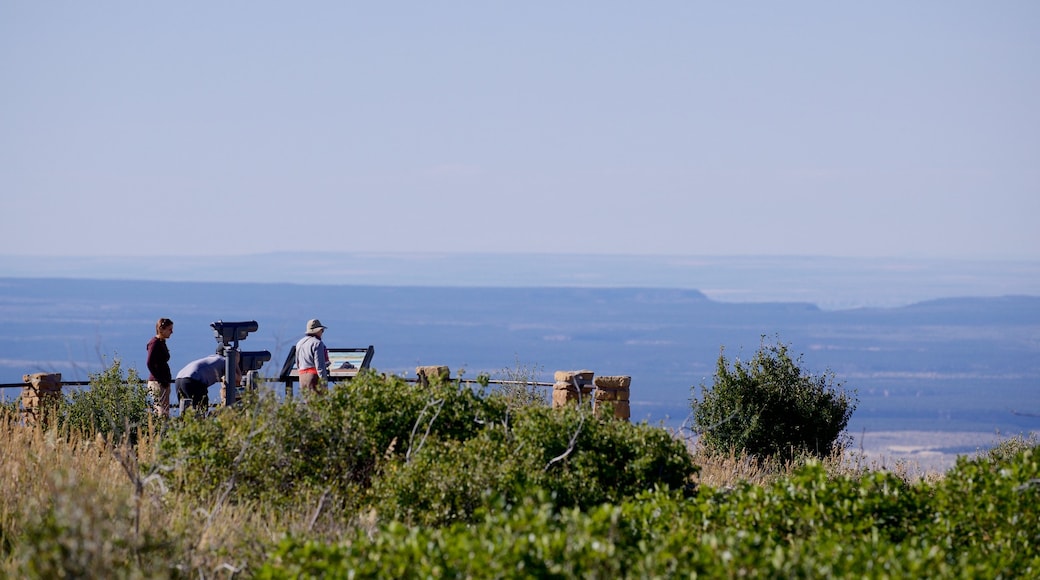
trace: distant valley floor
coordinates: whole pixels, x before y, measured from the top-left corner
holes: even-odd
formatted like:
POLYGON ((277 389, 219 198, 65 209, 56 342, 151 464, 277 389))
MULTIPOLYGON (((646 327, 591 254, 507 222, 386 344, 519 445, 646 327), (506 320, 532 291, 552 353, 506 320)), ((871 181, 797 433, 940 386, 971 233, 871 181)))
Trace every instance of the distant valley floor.
MULTIPOLYGON (((880 467, 913 475, 924 475, 928 473, 941 473, 954 466, 959 456, 972 456, 990 449, 1009 437, 989 432, 942 432, 920 431, 883 431, 853 434, 854 442, 849 449, 851 461, 862 461, 861 465, 869 467, 880 467)), ((1040 435, 1035 430, 1032 435, 1040 435)))

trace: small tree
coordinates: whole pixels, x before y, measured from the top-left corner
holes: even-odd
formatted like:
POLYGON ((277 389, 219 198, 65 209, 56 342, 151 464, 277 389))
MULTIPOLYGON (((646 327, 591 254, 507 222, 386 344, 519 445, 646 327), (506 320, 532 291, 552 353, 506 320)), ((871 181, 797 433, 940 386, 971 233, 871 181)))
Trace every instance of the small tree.
POLYGON ((857 404, 853 395, 848 394, 841 383, 834 383, 834 374, 828 370, 819 377, 802 371, 802 359, 792 360, 786 344, 767 345, 764 336, 761 346, 751 361, 745 363, 735 359, 731 370, 723 351, 719 357, 712 387, 701 385, 702 400, 698 402, 695 391, 692 401, 694 423, 706 449, 718 452, 741 451, 758 458, 773 457, 791 458, 802 453, 823 457, 848 444, 843 432, 857 404))
POLYGON ((90 389, 72 392, 65 400, 60 411, 60 425, 71 432, 76 431, 90 436, 99 433, 115 441, 127 436, 132 444, 136 442, 137 428, 147 422, 149 408, 148 391, 145 383, 133 367, 124 372, 120 359, 115 359, 110 367, 90 376, 90 389))

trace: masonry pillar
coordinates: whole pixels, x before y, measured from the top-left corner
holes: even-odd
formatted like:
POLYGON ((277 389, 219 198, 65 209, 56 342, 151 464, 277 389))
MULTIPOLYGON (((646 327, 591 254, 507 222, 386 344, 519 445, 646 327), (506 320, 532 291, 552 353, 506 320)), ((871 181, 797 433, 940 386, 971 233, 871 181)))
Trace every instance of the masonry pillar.
POLYGON ((571 405, 576 406, 586 401, 592 392, 594 372, 589 370, 580 370, 576 371, 555 371, 554 376, 553 399, 552 405, 554 409, 571 405))
POLYGON ((594 398, 594 412, 597 417, 601 416, 602 407, 610 405, 613 409, 614 418, 629 421, 630 417, 630 405, 629 401, 631 376, 600 376, 593 379, 596 387, 594 398))
POLYGON ((448 366, 436 365, 431 366, 420 366, 416 368, 416 374, 418 379, 418 383, 422 386, 429 386, 430 382, 445 382, 450 380, 450 369, 448 366))
POLYGON ((21 401, 24 418, 26 426, 45 425, 48 413, 56 409, 61 397, 62 386, 60 373, 34 373, 23 375, 23 381, 28 385, 22 389, 21 401))

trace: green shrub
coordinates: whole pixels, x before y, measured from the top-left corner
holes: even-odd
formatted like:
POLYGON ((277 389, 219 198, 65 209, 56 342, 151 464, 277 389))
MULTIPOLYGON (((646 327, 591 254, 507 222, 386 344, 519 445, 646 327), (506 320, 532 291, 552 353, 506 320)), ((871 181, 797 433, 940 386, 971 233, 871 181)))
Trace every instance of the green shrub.
POLYGON ((512 502, 543 489, 561 506, 589 506, 623 498, 656 486, 685 488, 696 469, 684 445, 662 429, 616 421, 601 421, 574 410, 553 410, 543 406, 527 406, 510 413, 506 396, 477 391, 448 382, 423 387, 365 372, 352 382, 338 385, 324 397, 278 402, 273 395, 245 398, 241 405, 203 418, 191 416, 173 422, 161 441, 156 464, 167 472, 171 489, 208 500, 232 487, 236 490, 229 497, 236 501, 261 501, 288 508, 298 498, 326 492, 334 505, 360 507, 361 502, 371 502, 383 516, 432 525, 471 520, 478 511, 501 499, 512 502))
POLYGON ((723 492, 714 499, 724 499, 723 507, 713 512, 704 522, 706 528, 719 530, 737 527, 767 535, 771 541, 781 543, 793 540, 810 538, 825 534, 846 538, 869 537, 897 543, 914 534, 930 514, 926 506, 926 497, 904 480, 889 472, 874 472, 855 477, 829 475, 822 463, 811 461, 797 468, 793 474, 767 486, 743 484, 734 492, 723 492))
POLYGON ((355 447, 343 441, 343 430, 326 430, 314 408, 297 400, 279 402, 270 392, 259 395, 250 393, 234 408, 218 410, 208 416, 188 414, 172 422, 160 442, 155 461, 157 469, 167 473, 167 485, 174 491, 198 498, 206 504, 224 493, 233 501, 256 501, 275 506, 288 506, 308 490, 327 482, 334 487, 341 488, 349 485, 349 479, 334 476, 349 468, 339 460, 355 447))
POLYGON ((735 360, 731 369, 723 352, 719 357, 713 383, 710 387, 701 384, 702 399, 698 402, 695 392, 692 402, 694 423, 701 436, 701 442, 707 450, 722 453, 741 451, 758 458, 773 457, 792 458, 807 454, 816 457, 825 457, 848 442, 843 432, 856 406, 854 398, 843 389, 840 383, 835 384, 833 374, 812 375, 803 371, 801 357, 793 361, 785 344, 768 345, 764 343, 748 363, 735 360))
POLYGON ((171 471, 171 479, 176 489, 209 497, 226 483, 237 488, 231 499, 260 499, 276 505, 290 505, 298 495, 325 491, 337 498, 355 497, 357 488, 367 488, 378 464, 396 456, 406 457, 419 451, 427 441, 469 440, 486 424, 501 423, 505 418, 505 406, 499 398, 485 396, 454 383, 437 383, 424 387, 367 372, 348 383, 336 384, 325 396, 278 402, 272 393, 247 397, 237 407, 221 410, 206 418, 191 417, 173 423, 161 442, 157 462, 171 471))
POLYGON ((511 453, 514 448, 502 426, 491 426, 475 437, 463 441, 451 440, 428 440, 422 450, 408 458, 397 456, 384 463, 380 475, 373 480, 370 493, 371 503, 381 519, 397 520, 409 524, 429 526, 441 526, 457 521, 469 521, 480 508, 487 506, 501 497, 512 497, 520 490, 527 490, 525 460, 511 453))
POLYGON ((934 523, 927 530, 932 541, 954 555, 964 553, 972 554, 973 561, 986 563, 993 573, 988 577, 1038 577, 1040 573, 1040 464, 1040 447, 1028 446, 1011 453, 1001 453, 969 459, 963 456, 936 486, 933 503, 935 511, 934 523))
POLYGON ((618 507, 608 506, 594 508, 589 515, 576 510, 557 511, 548 503, 528 501, 512 509, 489 513, 486 519, 471 525, 461 524, 445 528, 405 526, 397 522, 386 523, 373 535, 360 534, 340 544, 325 544, 293 538, 284 540, 257 574, 259 579, 308 578, 339 579, 354 578, 621 578, 624 561, 618 557, 616 547, 608 539, 611 528, 617 528, 618 507))
POLYGON ((119 440, 125 437, 132 443, 136 442, 138 428, 148 423, 149 407, 149 394, 145 383, 133 368, 128 369, 124 375, 120 359, 116 359, 110 367, 90 376, 88 389, 73 392, 67 396, 58 409, 59 425, 67 432, 79 433, 88 437, 100 434, 112 440, 119 440))
POLYGON ((374 530, 355 530, 336 544, 289 537, 278 546, 257 573, 258 578, 439 577, 545 577, 662 578, 667 577, 748 578, 1036 578, 1040 572, 1036 482, 1040 480, 1035 451, 1027 450, 1005 461, 959 462, 949 483, 908 482, 886 472, 856 476, 829 477, 821 464, 810 462, 768 486, 744 484, 732 489, 701 488, 695 497, 662 490, 644 492, 615 503, 561 510, 544 492, 484 512, 481 519, 440 527, 385 521, 374 530), (967 492, 969 501, 956 501, 967 492))
POLYGON ((540 493, 550 497, 556 506, 586 508, 606 502, 617 502, 651 488, 689 489, 697 469, 684 445, 662 429, 612 420, 600 421, 575 409, 556 410, 537 406, 520 409, 507 424, 490 424, 466 441, 431 441, 417 454, 407 460, 400 457, 386 464, 373 486, 374 503, 382 517, 390 517, 412 524, 441 526, 457 521, 469 521, 500 504, 511 505, 540 493))
POLYGON ((543 407, 531 409, 515 422, 514 436, 525 453, 530 455, 538 486, 551 494, 556 504, 562 506, 588 507, 606 502, 617 502, 643 491, 657 487, 692 491, 691 479, 698 471, 685 444, 661 428, 610 419, 599 420, 580 410, 568 408, 564 410, 543 407))

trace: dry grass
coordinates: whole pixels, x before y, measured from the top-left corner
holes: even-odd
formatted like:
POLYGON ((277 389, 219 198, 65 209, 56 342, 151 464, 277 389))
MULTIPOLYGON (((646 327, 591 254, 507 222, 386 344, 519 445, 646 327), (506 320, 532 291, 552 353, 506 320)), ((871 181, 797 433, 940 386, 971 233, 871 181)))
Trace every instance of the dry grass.
POLYGON ((264 505, 234 503, 221 496, 208 502, 169 491, 163 468, 146 468, 155 463, 159 425, 149 425, 139 431, 136 447, 95 438, 61 436, 56 430, 22 425, 19 417, 0 411, 0 578, 49 577, 111 578, 232 577, 265 561, 269 552, 286 534, 335 541, 351 531, 354 525, 371 526, 372 522, 356 522, 331 508, 321 495, 301 497, 293 510, 276 510, 264 505))
POLYGON ((167 491, 160 469, 155 473, 142 473, 141 466, 150 463, 156 441, 154 425, 142 431, 137 448, 96 439, 65 438, 53 430, 22 426, 16 418, 0 416, 0 466, 0 577, 132 577, 162 578, 174 576, 228 577, 249 564, 256 565, 286 531, 302 531, 310 528, 309 514, 267 513, 252 506, 223 504, 203 505, 191 498, 177 497, 167 491))
MULTIPOLYGON (((761 460, 733 450, 727 454, 711 453, 699 444, 696 436, 687 431, 680 430, 672 433, 683 441, 700 469, 694 481, 698 484, 718 488, 731 487, 744 482, 759 485, 767 485, 792 473, 799 465, 800 461, 761 460)), ((873 451, 866 451, 862 448, 842 450, 822 460, 827 471, 836 476, 854 476, 870 472, 886 471, 910 483, 922 481, 933 482, 942 478, 944 471, 932 465, 924 465, 910 458, 886 455, 873 451)))
POLYGON ((35 569, 38 576, 49 570, 40 555, 40 551, 67 554, 65 566, 72 571, 89 569, 90 565, 104 566, 111 558, 118 558, 118 539, 133 535, 143 520, 135 515, 145 513, 144 504, 136 501, 134 491, 120 463, 101 440, 67 439, 42 428, 26 428, 7 416, 0 424, 0 435, 5 442, 0 448, 0 462, 4 467, 0 480, 0 529, 5 547, 14 546, 10 553, 5 549, 2 569, 9 577, 17 577, 35 569), (39 540, 48 535, 54 536, 54 544, 12 542, 13 538, 33 538, 39 540))

